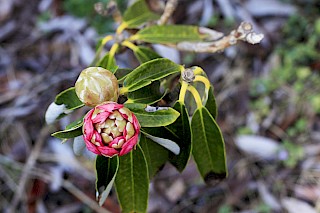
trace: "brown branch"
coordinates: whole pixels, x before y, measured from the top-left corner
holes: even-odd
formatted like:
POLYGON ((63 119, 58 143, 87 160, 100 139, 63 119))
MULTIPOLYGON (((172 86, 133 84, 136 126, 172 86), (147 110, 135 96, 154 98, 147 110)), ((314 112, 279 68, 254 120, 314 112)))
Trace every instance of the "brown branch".
POLYGON ((254 32, 251 24, 247 22, 242 22, 238 28, 237 29, 232 31, 229 35, 222 37, 219 39, 215 41, 209 42, 183 42, 177 43, 174 47, 181 51, 186 51, 208 53, 212 53, 216 52, 221 51, 230 46, 234 45, 240 40, 253 44, 255 44, 260 43, 264 36, 263 34, 259 34, 254 32))

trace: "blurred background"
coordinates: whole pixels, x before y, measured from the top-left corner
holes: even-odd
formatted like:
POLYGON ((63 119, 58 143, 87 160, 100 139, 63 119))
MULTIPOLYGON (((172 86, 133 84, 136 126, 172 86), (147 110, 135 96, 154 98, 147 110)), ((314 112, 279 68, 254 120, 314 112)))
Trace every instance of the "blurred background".
MULTIPOLYGON (((238 26, 241 21, 247 21, 253 24, 255 31, 266 35, 261 44, 255 45, 240 43, 219 53, 211 54, 182 53, 159 45, 155 47, 159 54, 187 66, 198 65, 204 69, 214 86, 219 112, 218 120, 225 138, 229 171, 229 177, 214 186, 206 186, 198 175, 192 159, 184 172, 180 174, 170 165, 166 165, 150 184, 149 212, 170 212, 267 213, 271 212, 308 213, 320 212, 320 32, 320 2, 316 0, 180 0, 170 23, 189 24, 209 27, 227 34, 238 26)), ((46 125, 44 119, 45 111, 57 94, 73 85, 81 70, 87 67, 94 57, 97 39, 115 31, 116 26, 111 18, 100 15, 94 9, 95 0, 0 0, 0 206, 1 212, 62 213, 120 212, 114 190, 104 205, 105 209, 99 208, 95 201, 95 178, 93 156, 74 156, 72 149, 72 141, 62 144, 49 134, 64 127, 86 111, 80 110, 53 125, 46 125)), ((135 67, 139 64, 129 53, 118 56, 119 67, 135 67)), ((130 2, 118 0, 119 9, 123 11, 130 2)), ((149 1, 161 10, 161 1, 149 1)))

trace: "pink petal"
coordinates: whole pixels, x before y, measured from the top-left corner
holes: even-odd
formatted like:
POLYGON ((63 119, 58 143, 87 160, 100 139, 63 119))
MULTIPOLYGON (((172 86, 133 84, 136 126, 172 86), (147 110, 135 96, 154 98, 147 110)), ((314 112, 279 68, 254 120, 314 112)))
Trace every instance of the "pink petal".
POLYGON ((123 107, 123 105, 112 102, 108 102, 110 103, 106 103, 101 105, 96 106, 96 108, 101 109, 108 112, 111 112, 115 110, 119 109, 123 107))
POLYGON ((107 145, 110 147, 112 147, 113 144, 118 144, 118 143, 120 139, 124 139, 125 141, 125 137, 124 136, 121 136, 117 137, 107 145))
POLYGON ((83 133, 85 137, 89 140, 91 140, 92 137, 94 132, 94 128, 93 125, 90 120, 85 120, 83 126, 83 133))
POLYGON ((98 113, 96 117, 93 119, 92 120, 93 123, 101 123, 103 122, 109 117, 110 113, 111 112, 101 112, 99 113, 98 113))
POLYGON ((123 136, 126 137, 127 133, 126 126, 123 131, 123 136))
POLYGON ((140 125, 138 121, 138 120, 134 114, 132 115, 133 119, 133 124, 135 131, 139 133, 140 131, 140 125))
POLYGON ((95 130, 94 129, 95 141, 97 142, 101 145, 99 146, 103 146, 102 138, 100 134, 95 130))
POLYGON ((107 157, 113 157, 113 156, 118 154, 120 152, 116 150, 116 149, 105 146, 100 146, 102 147, 98 147, 98 149, 101 153, 103 155, 107 157))
POLYGON ((128 115, 124 114, 119 111, 119 112, 124 119, 128 121, 128 115))
POLYGON ((98 150, 96 146, 89 141, 84 138, 84 140, 86 144, 87 149, 92 152, 98 155, 101 155, 100 151, 98 150))
POLYGON ((123 145, 119 155, 120 156, 124 155, 128 153, 134 148, 138 141, 138 134, 136 134, 126 142, 123 145))
POLYGON ((92 109, 85 115, 84 120, 84 121, 91 120, 92 115, 94 111, 94 108, 92 109))

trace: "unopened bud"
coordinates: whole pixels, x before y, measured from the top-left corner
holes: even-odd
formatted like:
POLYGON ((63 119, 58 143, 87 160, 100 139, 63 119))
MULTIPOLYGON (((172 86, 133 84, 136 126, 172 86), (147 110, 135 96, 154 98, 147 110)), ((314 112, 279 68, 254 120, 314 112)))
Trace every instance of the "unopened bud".
POLYGON ((75 90, 78 97, 85 105, 93 107, 104 102, 108 101, 112 101, 116 102, 118 98, 118 90, 119 88, 117 79, 112 72, 100 67, 89 67, 82 71, 79 76, 75 84, 75 90))

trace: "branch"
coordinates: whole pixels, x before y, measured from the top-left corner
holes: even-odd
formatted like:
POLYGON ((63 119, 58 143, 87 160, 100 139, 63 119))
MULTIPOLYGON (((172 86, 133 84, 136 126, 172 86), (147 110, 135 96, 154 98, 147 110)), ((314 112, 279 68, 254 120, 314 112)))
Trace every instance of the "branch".
POLYGON ((178 1, 176 0, 168 0, 167 4, 166 5, 163 13, 158 22, 158 25, 162 25, 166 24, 169 18, 170 18, 174 11, 178 3, 178 1))
POLYGON ((253 31, 253 28, 251 24, 247 22, 242 22, 239 27, 235 30, 231 31, 229 35, 222 37, 218 40, 210 42, 183 42, 177 43, 174 47, 181 51, 189 51, 203 53, 212 53, 217 52, 223 50, 228 47, 234 45, 240 40, 247 42, 251 44, 255 44, 260 43, 264 36, 263 34, 257 33, 253 31))

